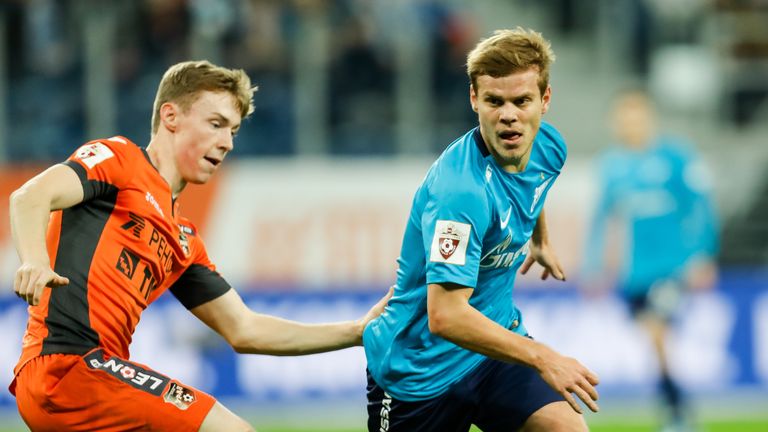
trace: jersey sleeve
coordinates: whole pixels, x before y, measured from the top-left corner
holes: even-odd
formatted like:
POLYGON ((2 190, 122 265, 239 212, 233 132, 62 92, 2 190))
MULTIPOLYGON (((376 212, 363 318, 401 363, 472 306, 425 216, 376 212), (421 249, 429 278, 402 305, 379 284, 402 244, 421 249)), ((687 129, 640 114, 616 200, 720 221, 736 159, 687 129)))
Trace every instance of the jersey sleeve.
POLYGON ((483 189, 473 190, 467 187, 457 190, 450 188, 461 182, 453 181, 431 186, 429 198, 424 209, 421 220, 423 240, 426 256, 426 283, 452 283, 474 288, 476 287, 482 250, 482 241, 489 224, 490 214, 488 201, 483 189))
POLYGON ((136 145, 125 139, 118 137, 88 142, 76 150, 63 164, 73 169, 78 176, 83 187, 84 201, 93 199, 114 190, 124 188, 131 178, 131 174, 135 171, 133 167, 137 162, 137 157, 143 157, 136 145))
POLYGON ((202 240, 198 235, 194 226, 186 221, 180 227, 187 240, 190 253, 193 257, 193 262, 170 287, 171 292, 187 309, 191 309, 221 296, 231 289, 230 285, 216 270, 215 266, 210 260, 202 240))
POLYGON ((683 228, 686 232, 684 237, 688 242, 689 254, 691 258, 705 257, 712 258, 717 254, 719 247, 719 219, 713 202, 712 181, 712 176, 704 160, 697 154, 692 151, 682 153, 681 162, 681 168, 680 191, 678 195, 686 198, 681 206, 685 213, 685 222, 683 228))

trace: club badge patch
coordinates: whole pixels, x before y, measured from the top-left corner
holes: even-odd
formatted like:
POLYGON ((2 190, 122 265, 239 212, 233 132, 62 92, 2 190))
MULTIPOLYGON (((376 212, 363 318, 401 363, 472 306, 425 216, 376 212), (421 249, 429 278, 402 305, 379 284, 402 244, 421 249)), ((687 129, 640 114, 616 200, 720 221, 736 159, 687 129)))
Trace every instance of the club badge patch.
POLYGON ((181 410, 186 410, 196 401, 196 397, 194 391, 184 387, 175 382, 171 382, 164 396, 164 401, 173 404, 181 410))
POLYGON ((80 159, 90 170, 96 165, 114 156, 113 152, 106 145, 96 142, 98 143, 87 144, 81 147, 77 152, 75 156, 76 159, 80 159))
POLYGON ((464 265, 466 261, 466 252, 472 225, 453 221, 437 220, 435 228, 435 232, 430 253, 430 261, 437 262, 460 265, 464 265))

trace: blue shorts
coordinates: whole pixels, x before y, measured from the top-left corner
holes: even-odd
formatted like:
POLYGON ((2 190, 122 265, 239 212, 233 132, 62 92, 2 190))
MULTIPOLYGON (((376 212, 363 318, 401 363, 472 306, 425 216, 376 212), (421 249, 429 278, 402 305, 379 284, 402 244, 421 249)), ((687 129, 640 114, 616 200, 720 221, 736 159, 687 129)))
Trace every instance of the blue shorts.
POLYGON ((368 432, 467 432, 473 423, 485 432, 507 432, 519 429, 533 413, 550 403, 565 400, 557 393, 531 367, 487 359, 472 372, 444 393, 432 399, 412 402, 400 401, 389 396, 373 379, 367 372, 368 432))
POLYGON ((627 289, 623 290, 622 295, 633 318, 638 318, 645 315, 649 315, 654 316, 664 321, 671 322, 681 304, 684 292, 684 288, 679 280, 672 278, 659 280, 644 289, 627 289))

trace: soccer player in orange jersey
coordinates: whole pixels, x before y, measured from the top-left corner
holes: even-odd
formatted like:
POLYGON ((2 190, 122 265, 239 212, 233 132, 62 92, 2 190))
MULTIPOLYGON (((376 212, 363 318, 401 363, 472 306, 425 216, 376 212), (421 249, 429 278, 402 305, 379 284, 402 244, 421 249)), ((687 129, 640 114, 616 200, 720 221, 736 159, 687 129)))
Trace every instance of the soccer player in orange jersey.
POLYGON ((162 77, 154 105, 151 142, 145 149, 120 136, 90 141, 74 152, 66 162, 52 166, 26 183, 10 196, 11 232, 21 263, 14 280, 14 292, 29 303, 29 318, 22 351, 10 389, 16 396, 20 415, 33 431, 154 430, 193 431, 250 431, 252 427, 207 394, 129 359, 129 345, 142 311, 168 289, 199 319, 221 335, 237 352, 282 355, 300 355, 334 350, 361 344, 363 326, 383 310, 387 295, 358 321, 307 325, 253 312, 247 308, 236 291, 217 273, 193 224, 181 216, 175 200, 188 183, 205 183, 233 148, 233 138, 243 121, 252 111, 253 88, 246 74, 201 61, 175 64, 162 77))

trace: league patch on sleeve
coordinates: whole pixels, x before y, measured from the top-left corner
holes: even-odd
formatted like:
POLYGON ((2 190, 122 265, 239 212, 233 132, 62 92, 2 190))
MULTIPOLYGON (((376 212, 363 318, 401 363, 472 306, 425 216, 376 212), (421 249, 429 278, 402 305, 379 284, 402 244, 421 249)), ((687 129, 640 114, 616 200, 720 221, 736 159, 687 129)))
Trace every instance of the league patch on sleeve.
POLYGON ((430 261, 458 265, 464 265, 466 261, 466 252, 471 230, 471 225, 454 221, 438 220, 436 224, 434 237, 432 243, 430 254, 430 261))
POLYGON ((101 143, 93 143, 82 146, 76 153, 75 158, 81 160, 90 170, 96 165, 114 156, 114 153, 105 145, 101 143))

